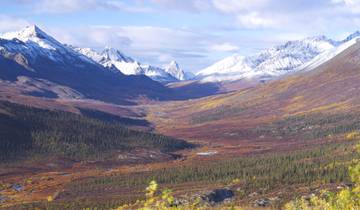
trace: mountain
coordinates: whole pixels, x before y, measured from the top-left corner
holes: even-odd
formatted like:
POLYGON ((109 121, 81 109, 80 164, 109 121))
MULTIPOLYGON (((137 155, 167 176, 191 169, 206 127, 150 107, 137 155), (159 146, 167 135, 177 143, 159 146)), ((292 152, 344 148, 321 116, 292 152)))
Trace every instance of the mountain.
POLYGON ((33 25, 26 28, 20 31, 16 32, 12 32, 6 33, 0 36, 0 46, 2 51, 7 51, 11 53, 19 53, 27 58, 29 62, 34 63, 40 57, 46 57, 55 62, 61 63, 72 62, 79 60, 85 61, 89 62, 90 60, 85 57, 80 55, 69 48, 65 46, 41 30, 37 26, 33 25))
POLYGON ((118 50, 113 48, 106 48, 100 53, 96 52, 96 51, 89 48, 81 48, 73 47, 74 50, 82 54, 107 68, 119 71, 126 75, 145 75, 156 81, 165 83, 178 81, 185 79, 184 72, 175 61, 171 63, 168 67, 164 69, 156 66, 142 64, 127 56, 118 50))
MULTIPOLYGON (((151 79, 142 75, 126 75, 118 71, 110 70, 102 65, 84 55, 79 53, 68 46, 61 43, 34 25, 26 28, 18 32, 7 33, 0 36, 0 76, 1 84, 10 83, 16 88, 20 78, 27 83, 21 83, 26 86, 32 91, 21 90, 24 94, 35 95, 45 97, 59 97, 61 91, 66 87, 68 92, 77 93, 77 97, 81 96, 85 98, 101 100, 107 102, 126 104, 131 104, 139 98, 146 98, 159 100, 168 99, 173 99, 176 97, 174 91, 151 79), (48 89, 49 84, 54 88, 48 89), (38 87, 34 90, 33 86, 38 87)), ((109 63, 114 59, 126 62, 131 64, 132 59, 112 50, 107 50, 100 59, 104 59, 104 63, 109 63)), ((23 88, 23 86, 17 88, 23 88)))
POLYGON ((340 49, 344 48, 347 43, 348 47, 330 59, 310 71, 303 71, 244 90, 207 97, 196 100, 177 103, 168 103, 160 108, 154 106, 149 112, 159 112, 167 114, 157 116, 153 121, 156 125, 157 131, 172 136, 180 136, 190 139, 221 144, 225 142, 231 142, 235 145, 241 145, 244 149, 244 145, 251 144, 254 148, 261 144, 266 145, 270 148, 282 148, 292 146, 297 143, 311 143, 313 139, 328 140, 343 140, 345 133, 360 129, 360 112, 359 108, 360 100, 360 40, 353 38, 350 45, 349 41, 339 45, 340 49))
POLYGON ((357 43, 357 39, 360 38, 360 32, 357 31, 346 38, 343 41, 339 42, 338 46, 330 49, 322 53, 321 53, 308 62, 300 66, 296 69, 295 70, 299 71, 303 70, 308 71, 312 70, 330 60, 339 54, 353 45, 357 43))
POLYGON ((181 81, 189 79, 192 79, 189 76, 189 74, 187 74, 180 68, 179 64, 175 61, 171 61, 169 65, 166 66, 165 71, 177 79, 181 81))
POLYGON ((195 76, 203 81, 232 81, 242 79, 253 79, 261 81, 266 81, 280 76, 289 73, 300 70, 312 62, 314 63, 313 59, 317 59, 319 64, 320 60, 317 56, 321 55, 322 58, 327 57, 329 59, 336 55, 337 53, 342 51, 338 49, 345 49, 345 46, 350 46, 353 39, 359 36, 359 33, 354 33, 344 40, 342 41, 335 41, 323 36, 312 37, 301 40, 294 41, 290 41, 286 43, 261 52, 251 56, 242 56, 237 54, 226 58, 200 71, 195 76))

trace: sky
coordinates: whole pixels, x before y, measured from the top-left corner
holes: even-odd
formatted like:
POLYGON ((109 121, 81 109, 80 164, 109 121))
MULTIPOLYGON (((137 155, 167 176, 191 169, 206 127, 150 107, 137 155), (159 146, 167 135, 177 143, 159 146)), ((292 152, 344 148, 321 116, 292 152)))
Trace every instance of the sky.
POLYGON ((35 24, 61 42, 81 47, 89 47, 99 51, 105 47, 113 47, 143 63, 161 66, 165 65, 175 59, 185 71, 197 72, 217 61, 233 54, 250 55, 270 47, 292 40, 300 39, 311 36, 324 35, 337 40, 342 39, 360 28, 360 0, 0 0, 0 33, 19 30, 26 26, 35 24))

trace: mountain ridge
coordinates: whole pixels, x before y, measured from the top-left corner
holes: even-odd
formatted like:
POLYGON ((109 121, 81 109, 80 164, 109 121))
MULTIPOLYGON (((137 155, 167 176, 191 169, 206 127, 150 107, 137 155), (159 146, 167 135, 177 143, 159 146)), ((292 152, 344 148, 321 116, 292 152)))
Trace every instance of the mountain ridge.
MULTIPOLYGON (((110 70, 83 55, 75 51, 70 47, 61 43, 35 26, 29 26, 19 32, 7 33, 0 37, 0 65, 2 70, 0 76, 0 80, 13 82, 15 86, 20 77, 28 77, 27 84, 30 88, 35 81, 39 87, 39 82, 44 81, 43 88, 36 91, 54 92, 46 87, 48 83, 61 87, 68 87, 72 92, 76 92, 86 98, 100 100, 108 102, 127 104, 133 104, 137 98, 145 97, 153 100, 174 99, 178 96, 174 91, 151 79, 143 75, 125 75, 118 71, 110 70)), ((25 94, 38 94, 33 92, 26 92, 25 94)), ((58 95, 58 92, 50 95, 58 95)))
POLYGON ((156 81, 165 83, 186 80, 185 74, 183 70, 179 66, 176 61, 173 61, 167 66, 164 68, 158 67, 151 65, 142 64, 139 62, 128 56, 127 56, 117 49, 109 47, 105 47, 100 53, 90 48, 71 47, 76 51, 109 69, 117 70, 126 75, 145 75, 156 81), (176 65, 172 63, 175 62, 176 65))
POLYGON ((339 47, 344 48, 345 44, 360 36, 360 33, 357 31, 341 41, 337 41, 330 39, 325 36, 319 36, 309 37, 301 40, 289 41, 283 44, 262 51, 253 55, 247 56, 236 54, 225 58, 206 68, 199 71, 196 75, 197 79, 207 82, 220 82, 233 81, 243 79, 251 79, 261 81, 267 81, 289 73, 303 70, 307 66, 309 71, 310 63, 315 63, 314 59, 320 63, 320 60, 324 62, 333 57, 342 50, 335 50, 339 47), (319 59, 320 55, 329 57, 328 59, 319 59))

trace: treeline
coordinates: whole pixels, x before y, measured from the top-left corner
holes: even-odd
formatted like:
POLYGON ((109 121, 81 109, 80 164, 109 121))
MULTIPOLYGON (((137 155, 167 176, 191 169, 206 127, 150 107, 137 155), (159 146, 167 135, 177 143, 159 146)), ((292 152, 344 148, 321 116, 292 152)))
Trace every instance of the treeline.
POLYGON ((279 121, 273 123, 269 125, 265 125, 259 126, 253 130, 253 133, 258 136, 263 135, 268 135, 281 138, 288 139, 285 137, 297 137, 300 139, 310 140, 333 136, 341 134, 345 134, 349 132, 360 131, 360 113, 347 113, 327 114, 323 114, 319 113, 317 114, 311 114, 295 116, 292 116, 279 121))
MULTIPOLYGON (((296 184, 302 184, 308 186, 314 186, 318 184, 349 182, 348 167, 352 160, 360 158, 360 156, 354 149, 355 141, 341 144, 334 143, 300 151, 281 153, 272 153, 261 155, 257 155, 226 160, 220 160, 213 162, 203 162, 190 165, 173 168, 167 168, 146 172, 123 175, 111 175, 104 177, 92 178, 73 182, 65 189, 64 193, 65 199, 62 199, 62 194, 59 195, 59 199, 51 203, 38 203, 22 205, 19 209, 26 209, 38 207, 48 209, 84 209, 88 208, 97 209, 113 209, 123 204, 132 203, 139 199, 144 199, 143 190, 151 180, 156 180, 162 186, 170 185, 174 188, 173 184, 180 186, 189 183, 194 186, 210 186, 215 184, 226 185, 236 179, 240 180, 239 185, 240 191, 236 193, 240 199, 254 192, 258 192, 265 193, 272 190, 296 184), (98 195, 104 195, 100 199, 98 195)), ((296 196, 296 192, 290 196, 296 196)))
POLYGON ((160 135, 131 130, 124 127, 121 121, 118 121, 116 116, 107 121, 108 114, 92 113, 92 116, 100 116, 99 118, 89 117, 68 112, 44 110, 6 102, 0 102, 0 160, 4 161, 25 158, 34 156, 51 155, 80 159, 93 158, 102 158, 114 150, 130 150, 136 148, 141 148, 158 149, 165 152, 192 147, 193 145, 184 141, 160 135))
MULTIPOLYGON (((75 181, 64 192, 67 198, 75 198, 71 200, 66 199, 62 200, 60 195, 58 200, 50 203, 45 202, 41 203, 25 204, 19 207, 19 209, 32 209, 36 208, 53 209, 114 209, 124 204, 134 203, 137 200, 145 200, 143 188, 152 180, 158 180, 164 188, 168 184, 180 184, 189 183, 193 186, 203 185, 204 186, 210 186, 214 184, 219 184, 226 185, 233 182, 234 179, 238 179, 239 183, 237 193, 238 198, 244 198, 254 192, 264 193, 268 192, 296 184, 314 187, 314 189, 320 185, 331 183, 350 182, 348 166, 360 158, 360 154, 354 148, 356 141, 340 144, 329 144, 306 150, 293 152, 264 154, 259 156, 236 158, 229 160, 222 160, 210 163, 197 164, 175 168, 158 170, 145 173, 135 173, 127 175, 119 175, 75 181), (98 195, 109 195, 99 198, 98 195)), ((292 191, 288 198, 292 199, 298 196, 296 191, 292 191)), ((353 178, 358 174, 359 170, 352 170, 358 173, 353 178)), ((281 204, 275 209, 280 209, 281 204)))
MULTIPOLYGON (((185 183, 191 183, 195 185, 207 186, 215 184, 223 184, 230 183, 236 179, 240 179, 241 196, 247 196, 253 192, 258 192, 262 190, 268 191, 280 187, 287 186, 291 186, 295 184, 303 184, 307 186, 311 186, 316 183, 320 184, 349 182, 348 169, 351 160, 360 158, 360 156, 353 148, 356 142, 348 142, 343 144, 332 144, 320 146, 311 149, 282 153, 275 153, 245 157, 217 161, 190 165, 173 168, 166 168, 153 171, 123 175, 115 175, 78 181, 71 183, 65 191, 73 197, 95 194, 94 195, 120 192, 129 191, 133 198, 128 197, 128 202, 138 199, 142 195, 135 192, 142 189, 153 179, 163 186, 170 185, 181 185, 185 183)), ((123 198, 130 196, 126 194, 121 194, 123 198)))
POLYGON ((343 145, 335 144, 319 147, 314 149, 299 151, 288 152, 284 154, 278 153, 252 156, 219 161, 212 163, 195 164, 190 166, 183 166, 175 168, 169 168, 145 173, 131 174, 131 176, 112 176, 93 179, 75 184, 79 191, 82 185, 85 191, 92 187, 107 185, 127 187, 132 186, 145 185, 152 180, 156 180, 162 184, 176 184, 188 182, 206 182, 210 183, 217 182, 226 182, 235 179, 239 179, 245 182, 249 188, 270 187, 280 184, 287 184, 304 183, 309 184, 317 180, 321 180, 328 183, 343 181, 347 178, 347 166, 339 164, 334 167, 326 167, 335 163, 342 163, 353 159, 359 156, 356 152, 351 150, 353 143, 351 142, 343 145), (334 156, 334 152, 343 155, 334 156))

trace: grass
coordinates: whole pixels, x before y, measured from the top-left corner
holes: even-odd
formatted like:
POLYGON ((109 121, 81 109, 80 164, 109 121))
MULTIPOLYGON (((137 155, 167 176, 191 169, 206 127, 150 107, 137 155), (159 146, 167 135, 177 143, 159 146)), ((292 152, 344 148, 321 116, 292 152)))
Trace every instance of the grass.
MULTIPOLYGON (((288 152, 284 153, 272 153, 260 155, 243 157, 226 160, 219 160, 215 162, 204 162, 178 167, 165 168, 146 172, 138 173, 111 175, 103 177, 96 177, 83 180, 74 181, 66 187, 65 191, 59 195, 59 199, 51 203, 49 209, 60 209, 65 206, 69 209, 82 209, 88 207, 95 207, 99 209, 110 209, 126 203, 134 202, 138 199, 143 199, 143 190, 151 180, 155 180, 163 186, 180 186, 184 185, 195 186, 206 186, 221 185, 226 186, 234 180, 239 180, 237 187, 241 187, 241 192, 236 192, 238 199, 243 199, 253 192, 260 192, 265 193, 280 187, 300 185, 312 186, 320 184, 337 184, 349 181, 347 168, 353 159, 359 158, 359 154, 354 150, 355 141, 347 141, 341 144, 333 143, 299 151, 288 152)), ((46 205, 43 203, 34 205, 39 206, 46 205)))
POLYGON ((261 125, 252 131, 258 135, 266 135, 276 137, 280 137, 286 139, 286 137, 296 137, 300 139, 311 140, 345 134, 356 131, 360 130, 360 113, 347 113, 334 114, 330 115, 318 113, 319 114, 310 114, 306 115, 292 116, 276 122, 272 123, 268 125, 261 125))

